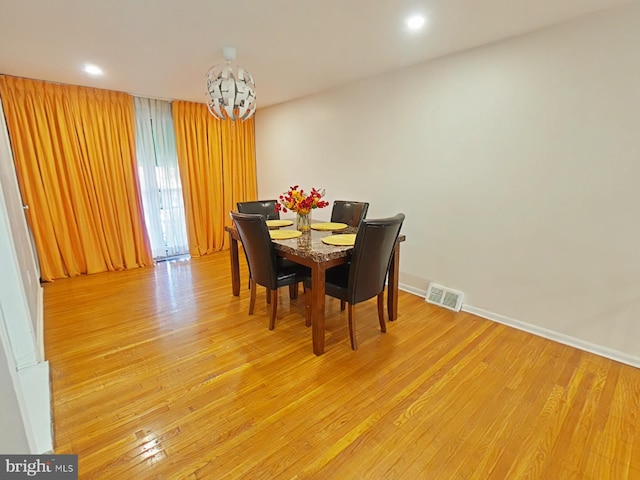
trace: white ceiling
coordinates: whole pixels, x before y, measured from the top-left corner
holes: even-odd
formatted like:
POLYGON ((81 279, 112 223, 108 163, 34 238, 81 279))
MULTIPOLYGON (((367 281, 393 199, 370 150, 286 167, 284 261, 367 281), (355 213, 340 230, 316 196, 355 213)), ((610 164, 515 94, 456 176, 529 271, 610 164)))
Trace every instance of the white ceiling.
POLYGON ((72 84, 119 90, 143 96, 204 102, 204 76, 209 67, 222 61, 222 46, 234 46, 237 50, 237 62, 254 75, 259 108, 317 92, 433 58, 559 23, 577 16, 627 3, 632 0, 210 0, 0 0, 0 73, 72 84), (408 34, 403 25, 403 18, 411 12, 422 12, 428 16, 426 28, 418 34, 408 34), (79 69, 84 62, 98 63, 106 72, 102 78, 90 78, 79 69))

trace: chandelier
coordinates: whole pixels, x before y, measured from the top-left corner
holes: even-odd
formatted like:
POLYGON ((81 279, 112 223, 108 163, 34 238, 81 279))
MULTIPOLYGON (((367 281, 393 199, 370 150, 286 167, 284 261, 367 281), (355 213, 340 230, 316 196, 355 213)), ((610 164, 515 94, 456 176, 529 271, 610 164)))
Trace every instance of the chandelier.
POLYGON ((208 96, 208 108, 212 115, 221 120, 229 119, 234 120, 239 119, 243 121, 252 117, 256 108, 255 84, 250 73, 238 66, 235 74, 231 62, 235 59, 236 51, 234 47, 224 47, 222 51, 226 64, 215 65, 209 69, 206 75, 206 81, 208 96))

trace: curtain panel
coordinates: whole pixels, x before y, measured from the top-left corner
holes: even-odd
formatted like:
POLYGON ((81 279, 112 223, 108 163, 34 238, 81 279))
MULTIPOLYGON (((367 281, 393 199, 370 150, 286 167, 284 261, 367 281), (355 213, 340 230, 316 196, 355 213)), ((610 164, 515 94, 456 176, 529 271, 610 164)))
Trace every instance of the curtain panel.
POLYGON ((39 255, 42 279, 49 280, 74 275, 132 268, 152 264, 151 250, 146 232, 136 172, 133 97, 120 92, 57 84, 0 75, 0 92, 13 149, 19 183, 24 203, 29 206, 27 215, 39 255))
POLYGON ((177 158, 175 136, 170 102, 148 98, 134 97, 136 124, 136 153, 139 180, 146 222, 154 259, 189 253, 182 189, 177 158))
POLYGON ((228 242, 224 227, 231 224, 230 211, 236 209, 236 202, 256 199, 257 191, 254 132, 254 118, 242 122, 222 121, 213 117, 209 112, 206 105, 190 102, 174 101, 172 105, 179 165, 182 182, 190 253, 194 257, 211 253, 228 247, 228 242))

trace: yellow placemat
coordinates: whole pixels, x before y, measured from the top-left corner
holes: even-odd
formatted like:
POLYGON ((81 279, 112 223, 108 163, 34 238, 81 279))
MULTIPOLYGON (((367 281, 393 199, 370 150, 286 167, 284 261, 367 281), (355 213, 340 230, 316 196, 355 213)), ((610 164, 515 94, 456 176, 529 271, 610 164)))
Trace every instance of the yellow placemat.
POLYGON ((266 220, 266 223, 268 227, 281 227, 293 225, 293 221, 289 220, 286 220, 274 219, 272 220, 266 220))
POLYGON ((322 238, 322 242, 330 245, 341 246, 351 246, 355 244, 356 234, 340 234, 338 235, 333 235, 326 237, 322 238))
POLYGON ((327 222, 325 223, 317 223, 311 224, 311 228, 315 230, 324 231, 332 231, 345 229, 348 225, 344 223, 332 222, 327 222))
POLYGON ((302 232, 297 230, 270 230, 269 232, 272 239, 276 239, 280 240, 285 239, 290 239, 298 237, 302 235, 302 232))

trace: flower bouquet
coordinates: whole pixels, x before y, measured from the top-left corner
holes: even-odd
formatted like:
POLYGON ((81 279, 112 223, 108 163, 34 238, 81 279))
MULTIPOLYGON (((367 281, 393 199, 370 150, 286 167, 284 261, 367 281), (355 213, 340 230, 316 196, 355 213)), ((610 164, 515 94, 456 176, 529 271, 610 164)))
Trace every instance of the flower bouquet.
POLYGON ((309 194, 308 194, 297 185, 291 187, 288 191, 279 196, 279 201, 276 205, 277 212, 284 212, 291 211, 297 213, 297 229, 303 231, 310 231, 310 214, 312 209, 323 208, 329 205, 329 202, 321 199, 325 196, 325 189, 319 190, 313 187, 309 194))

